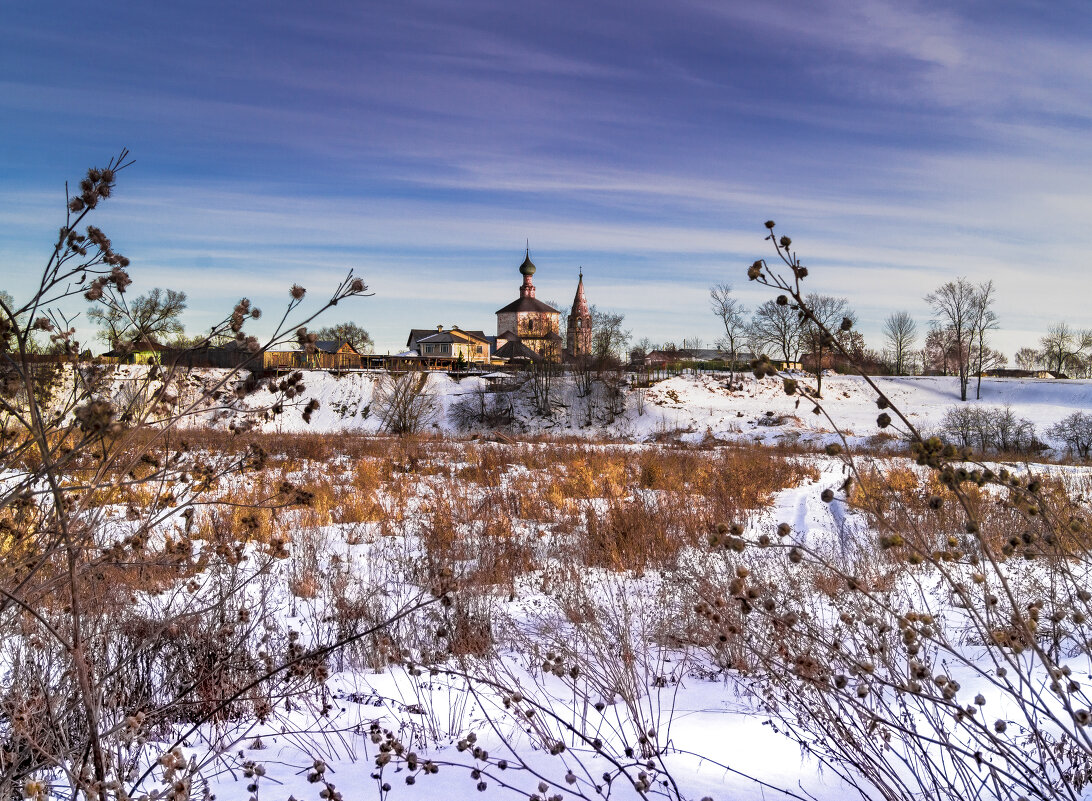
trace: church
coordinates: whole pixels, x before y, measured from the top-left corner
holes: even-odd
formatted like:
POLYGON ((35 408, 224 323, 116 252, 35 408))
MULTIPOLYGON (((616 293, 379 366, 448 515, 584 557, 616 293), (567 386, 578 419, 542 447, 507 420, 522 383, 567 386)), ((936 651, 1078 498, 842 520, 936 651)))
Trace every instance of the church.
POLYGON ((534 358, 554 362, 574 360, 591 352, 592 328, 590 311, 586 300, 581 272, 575 297, 568 320, 566 347, 562 348, 563 341, 559 330, 560 310, 536 298, 533 277, 537 269, 530 257, 528 248, 519 270, 523 278, 519 291, 519 298, 497 311, 497 350, 495 355, 501 358, 534 358))

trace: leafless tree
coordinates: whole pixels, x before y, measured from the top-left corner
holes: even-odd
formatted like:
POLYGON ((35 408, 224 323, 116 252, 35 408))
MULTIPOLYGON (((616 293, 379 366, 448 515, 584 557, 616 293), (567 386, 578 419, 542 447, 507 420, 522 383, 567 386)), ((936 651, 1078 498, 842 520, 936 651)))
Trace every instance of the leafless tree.
POLYGON ((400 374, 386 373, 377 382, 374 402, 377 412, 387 431, 402 436, 417 433, 435 420, 440 410, 440 402, 428 385, 428 375, 426 371, 411 370, 400 374))
POLYGON ((1062 321, 1051 326, 1046 334, 1040 339, 1041 357, 1048 369, 1062 373, 1071 363, 1076 361, 1088 350, 1092 349, 1092 331, 1079 332, 1071 328, 1066 322, 1062 321))
POLYGON ((352 322, 343 322, 321 328, 316 332, 319 340, 346 341, 361 354, 371 353, 375 344, 369 332, 359 325, 352 322))
POLYGON ((558 365, 545 360, 536 360, 528 363, 526 369, 535 409, 540 415, 548 417, 552 414, 553 389, 554 381, 559 371, 558 365))
POLYGON ((594 304, 591 308, 593 338, 592 345, 593 354, 600 361, 620 358, 631 338, 631 332, 623 327, 625 317, 623 313, 600 310, 594 304))
POLYGON ((731 355, 734 359, 742 342, 747 325, 746 315, 747 309, 738 299, 732 296, 732 288, 730 284, 722 283, 710 287, 710 303, 712 311, 720 320, 724 328, 724 335, 716 344, 731 355))
POLYGON ((451 406, 449 413, 454 424, 464 430, 470 430, 476 427, 495 428, 509 425, 513 419, 513 409, 510 393, 506 391, 492 391, 485 383, 480 383, 474 390, 461 396, 458 401, 451 406))
POLYGON ((1014 357, 1014 362, 1019 369, 1026 370, 1034 370, 1041 362, 1042 358, 1041 353, 1033 348, 1023 347, 1018 350, 1014 357))
POLYGON ((849 333, 856 320, 856 314, 850 309, 847 299, 815 293, 811 293, 806 297, 808 314, 801 327, 801 341, 813 360, 816 379, 816 391, 821 393, 823 361, 825 353, 833 347, 834 341, 828 341, 830 336, 827 331, 835 332, 834 337, 843 336, 849 333))
POLYGON ((959 277, 953 281, 947 282, 925 296, 925 300, 931 305, 937 325, 949 332, 956 345, 955 351, 957 358, 956 368, 959 379, 961 400, 966 401, 971 366, 970 361, 971 342, 975 332, 976 316, 979 306, 978 299, 979 291, 964 277, 959 277))
POLYGON ((956 371, 959 360, 960 343, 956 340, 951 328, 943 327, 933 323, 927 333, 922 353, 923 371, 947 376, 956 371))
POLYGON ((747 337, 751 342, 756 354, 762 351, 771 350, 787 362, 797 362, 800 351, 802 326, 798 313, 787 305, 778 304, 775 300, 768 300, 756 308, 749 327, 747 337))
POLYGON ((914 348, 917 338, 917 324, 907 311, 899 311, 891 314, 885 321, 883 332, 890 349, 893 359, 894 371, 896 375, 902 375, 906 373, 910 355, 914 348))
POLYGON ((88 311, 88 318, 100 326, 99 338, 114 347, 128 340, 157 340, 182 336, 185 331, 180 317, 186 307, 187 296, 185 292, 171 289, 154 288, 145 295, 136 298, 130 302, 125 299, 124 293, 118 293, 118 303, 104 306, 97 304, 88 311))
POLYGON ((975 293, 971 326, 971 344, 975 355, 976 391, 976 399, 981 399, 981 387, 982 373, 986 370, 1005 365, 1005 356, 988 348, 987 343, 988 332, 998 329, 998 317, 991 307, 996 299, 992 280, 979 285, 975 293))

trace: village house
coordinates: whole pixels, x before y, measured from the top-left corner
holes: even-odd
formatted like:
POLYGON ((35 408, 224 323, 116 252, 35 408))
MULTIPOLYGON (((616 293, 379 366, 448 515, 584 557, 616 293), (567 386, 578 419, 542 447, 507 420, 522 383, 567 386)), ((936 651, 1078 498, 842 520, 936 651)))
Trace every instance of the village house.
POLYGON ((489 364, 492 356, 492 344, 482 331, 465 331, 456 326, 445 331, 443 325, 437 325, 435 329, 412 329, 407 340, 407 348, 423 358, 448 358, 457 360, 461 359, 468 363, 489 364))
POLYGON ((103 358, 120 363, 141 364, 161 363, 164 352, 169 352, 171 348, 161 344, 148 337, 142 337, 123 343, 117 343, 113 349, 102 354, 103 358))

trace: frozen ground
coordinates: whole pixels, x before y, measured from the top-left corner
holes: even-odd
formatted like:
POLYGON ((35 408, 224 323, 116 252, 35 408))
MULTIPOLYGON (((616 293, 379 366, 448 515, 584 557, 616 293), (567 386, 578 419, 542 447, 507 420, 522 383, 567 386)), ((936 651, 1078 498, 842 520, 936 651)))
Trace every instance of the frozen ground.
MULTIPOLYGON (((689 660, 680 648, 657 643, 654 617, 643 618, 649 630, 619 629, 602 643, 610 660, 627 653, 626 638, 642 653, 637 706, 628 706, 613 696, 577 698, 571 686, 535 669, 543 655, 522 651, 518 634, 542 626, 557 598, 544 591, 550 572, 545 569, 522 575, 513 593, 497 593, 491 612, 509 622, 514 641, 499 643, 499 659, 451 666, 475 674, 476 683, 441 674, 413 676, 400 666, 380 672, 338 668, 328 682, 330 716, 317 715, 318 699, 280 712, 264 725, 251 721, 210 741, 190 738, 187 753, 201 760, 237 753, 266 767, 259 798, 317 799, 322 785, 306 780, 312 758, 319 754, 329 766, 327 777, 347 799, 444 798, 454 801, 484 797, 477 782, 486 782, 485 797, 530 798, 542 780, 549 788, 543 796, 595 797, 594 784, 610 764, 560 724, 578 720, 586 732, 599 732, 617 748, 631 742, 636 725, 654 725, 662 752, 656 765, 669 771, 683 798, 744 799, 809 798, 827 801, 855 796, 854 788, 778 731, 737 675, 689 660), (424 757, 445 764, 437 775, 419 777, 412 788, 394 767, 375 778, 376 745, 368 734, 373 723, 392 730, 424 757), (553 720, 548 728, 569 747, 559 758, 544 751, 548 736, 496 711, 499 697, 487 685, 500 677, 508 692, 519 690, 553 720), (455 743, 472 730, 494 759, 486 769, 455 743), (494 766, 497 755, 510 755, 512 767, 503 773, 494 766), (602 700, 604 710, 580 704, 602 700)), ((723 377, 703 375, 670 378, 645 389, 627 388, 623 409, 594 394, 579 398, 571 381, 558 381, 552 415, 534 414, 526 388, 511 388, 517 432, 644 442, 655 440, 825 441, 834 436, 826 420, 784 394, 780 380, 741 379, 741 388, 729 389, 723 377)), ((782 491, 749 525, 759 532, 787 523, 796 541, 818 551, 844 553, 869 530, 864 518, 835 503, 821 502, 819 491, 841 482, 841 463, 814 455, 821 479, 782 491)), ((384 427, 375 407, 376 373, 306 373, 304 397, 321 403, 308 425, 293 408, 257 424, 265 432, 378 433, 384 427)), ((1092 381, 983 380, 981 405, 1009 406, 1046 440, 1046 429, 1074 411, 1092 408, 1092 381)), ((927 433, 935 430, 948 409, 959 403, 955 378, 877 379, 883 392, 927 433)), ((866 442, 877 434, 875 398, 862 379, 827 375, 822 392, 829 411, 847 435, 866 442)), ((183 399, 202 404, 200 424, 223 427, 243 419, 239 405, 261 408, 273 399, 264 389, 238 402, 227 385, 219 396, 207 394, 223 372, 197 371, 186 377, 183 399)), ((430 375, 427 386, 440 407, 427 429, 440 433, 482 433, 456 429, 451 412, 457 404, 498 387, 487 379, 430 375)), ((284 574, 267 601, 283 610, 280 623, 287 629, 318 633, 332 598, 291 601, 284 574)), ((322 530, 349 569, 367 570, 387 562, 383 547, 415 548, 411 543, 349 542, 335 525, 322 530)), ((594 592, 625 592, 637 604, 656 598, 657 574, 624 577, 587 570, 579 579, 594 592)), ((253 797, 237 768, 221 771, 211 788, 218 798, 239 801, 253 797)), ((122 368, 111 390, 121 397, 142 368, 122 368)), ((619 779, 607 798, 636 798, 632 785, 619 779)), ((925 599, 932 612, 952 613, 947 600, 935 594, 925 599)), ((1086 651, 1074 660, 1074 672, 1090 673, 1086 651)), ((553 625, 563 633, 566 617, 558 607, 553 625)), ((388 589, 394 596, 408 591, 403 585, 388 589)), ((328 561, 317 566, 323 576, 332 566, 328 561)), ((968 645, 967 661, 979 659, 968 645)))

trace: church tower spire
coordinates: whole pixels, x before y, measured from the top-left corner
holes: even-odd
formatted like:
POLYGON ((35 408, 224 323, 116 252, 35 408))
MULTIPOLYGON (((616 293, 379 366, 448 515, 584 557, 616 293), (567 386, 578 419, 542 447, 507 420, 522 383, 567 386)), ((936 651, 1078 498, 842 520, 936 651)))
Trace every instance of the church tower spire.
POLYGON ((589 355, 592 350, 592 320, 589 306, 586 298, 581 267, 579 273, 578 284, 568 319, 567 332, 567 353, 570 358, 575 358, 589 355))

